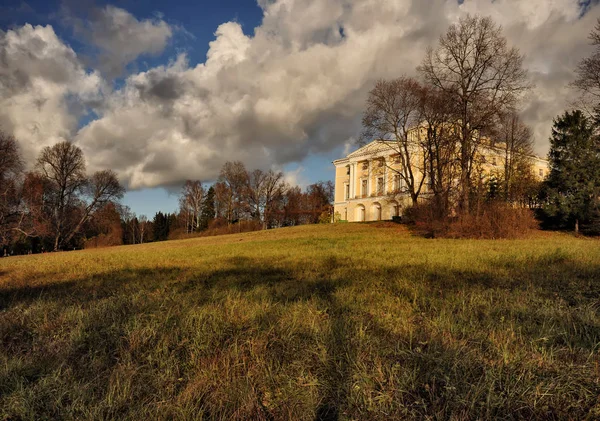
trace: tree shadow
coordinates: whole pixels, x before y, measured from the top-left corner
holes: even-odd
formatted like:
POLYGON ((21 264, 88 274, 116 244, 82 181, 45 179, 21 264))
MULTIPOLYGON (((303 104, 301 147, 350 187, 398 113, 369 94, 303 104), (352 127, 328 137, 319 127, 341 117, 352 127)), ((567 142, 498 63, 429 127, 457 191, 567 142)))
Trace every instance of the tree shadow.
POLYGON ((148 290, 159 286, 166 281, 173 278, 182 271, 178 268, 170 268, 158 269, 143 268, 139 269, 124 269, 116 271, 110 271, 67 281, 59 281, 43 284, 14 286, 10 285, 4 288, 0 288, 0 311, 21 304, 31 304, 37 301, 59 301, 65 304, 83 304, 121 294, 127 291, 131 292, 135 288, 148 290))
POLYGON ((340 305, 334 297, 329 296, 328 303, 331 319, 331 329, 327 344, 327 351, 328 361, 322 381, 321 392, 321 401, 316 410, 315 421, 337 421, 340 417, 342 411, 347 405, 350 391, 352 375, 352 368, 356 359, 356 347, 351 344, 356 328, 348 308, 340 305))
MULTIPOLYGON (((51 371, 65 364, 79 384, 91 384, 98 396, 105 395, 111 373, 119 362, 118 350, 121 346, 128 324, 136 317, 156 311, 156 306, 142 304, 132 305, 130 297, 136 294, 160 294, 167 291, 173 300, 167 304, 176 306, 178 297, 194 295, 194 305, 199 307, 213 303, 233 291, 242 293, 246 300, 268 300, 283 305, 311 300, 327 315, 330 327, 325 342, 326 362, 317 368, 319 402, 315 409, 315 420, 337 420, 346 416, 350 406, 351 384, 359 351, 354 341, 357 330, 357 318, 368 318, 371 334, 386 348, 377 350, 389 365, 399 364, 415 373, 414 387, 398 396, 398 407, 404 407, 406 417, 425 418, 437 413, 442 418, 485 409, 478 400, 470 410, 456 403, 474 397, 473 384, 486 384, 486 373, 495 370, 479 351, 489 345, 468 338, 451 338, 420 325, 415 326, 415 338, 397 335, 360 309, 340 300, 338 292, 343 288, 360 283, 365 288, 377 288, 406 302, 413 300, 413 294, 417 289, 421 298, 430 301, 430 307, 416 305, 414 311, 421 318, 428 317, 452 300, 469 292, 493 291, 526 292, 534 288, 536 294, 550 302, 555 299, 575 308, 596 303, 600 298, 600 264, 584 267, 564 254, 554 252, 527 261, 491 260, 477 268, 455 269, 441 265, 390 263, 376 268, 361 269, 334 255, 326 255, 311 263, 312 270, 304 270, 308 263, 302 261, 276 262, 239 256, 226 260, 220 269, 196 271, 177 267, 160 269, 145 268, 110 271, 75 280, 43 285, 0 288, 0 308, 7 314, 21 306, 46 301, 62 306, 85 305, 90 313, 79 328, 79 337, 64 348, 34 348, 34 329, 11 314, 0 320, 1 345, 7 356, 18 358, 33 351, 37 357, 13 371, 13 380, 0 379, 0 395, 9 393, 18 386, 17 379, 32 387, 51 371), (113 305, 96 307, 92 304, 108 298, 115 299, 113 305)), ((537 341, 547 325, 564 326, 568 335, 539 343, 539 347, 551 351, 551 347, 566 346, 596 353, 600 335, 600 326, 582 317, 569 320, 561 319, 561 312, 537 315, 535 311, 509 314, 500 308, 475 320, 484 336, 490 320, 508 316, 527 328, 520 331, 525 341, 537 341)), ((508 399, 481 415, 485 418, 510 417, 511 411, 519 418, 554 418, 567 413, 560 407, 535 410, 525 405, 518 407, 508 399)), ((520 366, 501 368, 509 374, 489 386, 494 394, 518 400, 520 395, 509 395, 511 378, 521 376, 520 366)), ((151 393, 151 380, 140 377, 134 385, 134 396, 142 403, 151 393)), ((41 399, 36 413, 58 419, 65 415, 52 408, 50 397, 41 399)), ((127 417, 127 403, 121 403, 101 414, 106 418, 127 417)), ((555 374, 552 368, 541 367, 531 374, 535 379, 552 379, 555 374)), ((268 409, 258 405, 264 418, 276 418, 268 409)), ((279 314, 267 315, 276 321, 279 314)), ((186 352, 184 348, 168 352, 186 352)), ((177 384, 173 393, 184 386, 177 384)), ((587 401, 581 411, 589 408, 587 401)))

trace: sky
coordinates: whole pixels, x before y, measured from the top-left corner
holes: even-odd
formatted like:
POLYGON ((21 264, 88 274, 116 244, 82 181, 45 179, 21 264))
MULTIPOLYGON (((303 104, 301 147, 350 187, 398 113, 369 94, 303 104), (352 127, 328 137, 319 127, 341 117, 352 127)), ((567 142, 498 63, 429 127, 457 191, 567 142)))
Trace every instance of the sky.
POLYGON ((0 6, 0 128, 16 137, 29 168, 42 148, 67 139, 82 148, 89 172, 112 168, 128 190, 123 202, 139 215, 153 216, 158 210, 170 212, 177 209, 177 194, 186 179, 199 179, 208 185, 215 180, 224 161, 241 160, 249 170, 257 168, 283 170, 289 183, 304 185, 333 178, 333 161, 355 148, 366 98, 376 79, 414 76, 428 46, 435 46, 440 35, 467 13, 492 17, 501 27, 510 45, 520 48, 533 88, 523 100, 522 117, 533 130, 537 154, 546 155, 552 119, 572 105, 576 95, 569 86, 577 63, 592 52, 588 37, 600 15, 596 0, 274 0, 158 1, 126 0, 110 2, 87 0, 41 1, 3 0, 0 6))

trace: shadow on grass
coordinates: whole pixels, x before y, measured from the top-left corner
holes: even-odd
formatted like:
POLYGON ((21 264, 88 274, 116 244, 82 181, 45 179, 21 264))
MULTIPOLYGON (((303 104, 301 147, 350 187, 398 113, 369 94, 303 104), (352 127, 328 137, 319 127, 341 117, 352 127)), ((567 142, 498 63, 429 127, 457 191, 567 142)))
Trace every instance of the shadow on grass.
MULTIPOLYGON (((6 311, 0 317, 0 333, 5 356, 16 361, 25 360, 0 379, 0 395, 7 396, 22 387, 37 390, 40 380, 67 366, 75 384, 86 385, 88 395, 84 405, 93 406, 109 394, 108 385, 116 366, 124 359, 119 350, 133 345, 124 343, 128 326, 134 318, 153 313, 159 308, 168 315, 164 307, 183 305, 184 297, 193 297, 184 304, 191 307, 219 303, 232 291, 241 293, 250 300, 268 300, 281 305, 312 300, 328 315, 330 327, 326 341, 326 361, 319 371, 319 402, 315 410, 315 420, 369 417, 350 397, 358 350, 352 341, 358 329, 355 321, 358 316, 367 320, 378 355, 389 366, 399 365, 415 379, 392 393, 392 413, 413 417, 501 418, 513 415, 524 418, 552 419, 568 415, 572 409, 576 417, 588 415, 595 401, 584 393, 600 392, 599 387, 587 378, 558 377, 553 367, 526 369, 518 364, 498 368, 489 363, 500 357, 484 349, 494 347, 481 339, 494 320, 509 316, 525 327, 520 332, 527 342, 538 341, 547 325, 564 326, 568 335, 539 344, 548 350, 562 346, 596 353, 600 336, 600 325, 579 316, 564 320, 561 312, 543 315, 534 310, 524 313, 478 313, 473 305, 473 318, 466 321, 475 324, 479 338, 454 334, 447 337, 427 327, 424 318, 435 319, 442 308, 474 291, 532 291, 549 300, 561 300, 568 306, 576 308, 597 303, 600 296, 600 264, 584 268, 561 253, 551 253, 526 262, 492 261, 483 269, 454 269, 438 266, 395 263, 372 269, 359 269, 346 260, 327 255, 317 262, 275 262, 238 256, 226 261, 221 269, 199 272, 179 268, 122 270, 103 273, 76 280, 37 286, 0 289, 0 308, 6 311), (353 307, 339 299, 337 291, 358 284, 383 290, 405 302, 415 302, 415 334, 410 338, 395 333, 370 316, 377 309, 353 307), (47 340, 40 336, 39 321, 10 311, 22 305, 33 306, 42 302, 64 307, 84 305, 86 312, 76 333, 63 342, 52 340, 52 322, 48 326, 47 340), (536 409, 524 404, 532 386, 546 383, 565 383, 564 398, 551 389, 556 396, 550 404, 536 409), (170 297, 166 304, 150 300, 133 302, 131 296, 138 294, 170 297), (582 386, 588 391, 578 394, 577 388, 582 386), (522 387, 517 381, 528 376, 522 387)), ((106 418, 124 418, 160 393, 155 379, 140 374, 133 383, 128 399, 105 407, 98 416, 106 418)), ((59 418, 73 414, 57 408, 51 395, 43 395, 33 403, 33 412, 40 417, 59 418)), ((162 362, 143 360, 154 345, 150 337, 134 356, 157 371, 162 362)), ((182 362, 180 370, 185 371, 185 345, 171 344, 165 355, 182 362)), ((245 415, 268 419, 279 418, 259 401, 254 411, 245 415)), ((174 399, 186 384, 176 381, 162 399, 174 399)), ((175 319, 160 326, 176 329, 179 320, 175 319)), ((210 396, 202 396, 203 406, 210 406, 210 396)), ((457 331, 464 327, 458 318, 454 323, 457 331)), ((60 308, 48 316, 61 318, 60 308)), ((215 401, 213 411, 221 410, 215 401)))
POLYGON ((16 287, 11 285, 0 289, 0 310, 7 309, 22 303, 27 304, 43 301, 56 301, 66 304, 82 304, 129 292, 135 292, 134 288, 145 289, 157 288, 181 273, 181 269, 175 268, 166 269, 127 269, 97 274, 74 280, 56 282, 29 286, 25 285, 16 287))

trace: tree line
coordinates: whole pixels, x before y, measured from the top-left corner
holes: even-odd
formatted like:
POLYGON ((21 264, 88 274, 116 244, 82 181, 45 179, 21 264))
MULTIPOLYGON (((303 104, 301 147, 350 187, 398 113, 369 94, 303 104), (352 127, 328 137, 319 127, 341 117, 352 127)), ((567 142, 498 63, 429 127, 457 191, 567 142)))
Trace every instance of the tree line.
POLYGON ((175 229, 184 234, 191 234, 205 231, 212 228, 237 226, 241 230, 243 225, 257 229, 267 229, 331 221, 331 206, 333 202, 334 186, 331 181, 320 181, 307 186, 304 191, 298 186, 291 185, 285 182, 283 172, 273 170, 265 171, 258 169, 248 171, 241 161, 225 162, 222 167, 217 181, 206 189, 200 180, 186 180, 179 197, 180 207, 175 219, 175 229))
POLYGON ((304 190, 285 182, 283 173, 274 170, 264 171, 259 169, 248 171, 241 161, 227 162, 222 166, 218 179, 212 185, 204 184, 199 180, 186 180, 179 195, 179 208, 177 212, 171 213, 157 212, 152 220, 137 216, 125 208, 122 221, 123 243, 128 244, 188 237, 197 235, 218 234, 268 229, 299 225, 331 222, 334 186, 331 181, 320 181, 307 186, 304 190))
POLYGON ((242 162, 225 162, 216 181, 212 186, 197 180, 186 181, 179 196, 179 211, 172 213, 157 212, 151 220, 144 215, 138 216, 120 202, 125 192, 115 173, 109 169, 87 175, 84 155, 80 148, 69 142, 62 142, 41 151, 32 170, 26 171, 17 140, 12 136, 0 131, 0 255, 33 253, 159 241, 207 232, 221 233, 273 228, 330 221, 334 187, 330 181, 311 184, 304 190, 285 182, 282 172, 257 170, 247 171, 242 162))

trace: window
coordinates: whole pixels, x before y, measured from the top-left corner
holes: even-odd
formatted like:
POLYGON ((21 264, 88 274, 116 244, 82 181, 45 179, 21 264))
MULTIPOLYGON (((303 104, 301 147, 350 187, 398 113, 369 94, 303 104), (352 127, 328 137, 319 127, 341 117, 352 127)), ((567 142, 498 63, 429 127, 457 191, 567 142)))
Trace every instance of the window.
POLYGON ((367 170, 368 168, 368 162, 364 162, 362 166, 363 171, 364 170, 367 170))
POLYGON ((346 175, 350 175, 350 166, 346 166, 347 172, 346 170, 346 175))
POLYGON ((539 169, 539 176, 542 177, 544 176, 544 172, 543 169, 539 169))
POLYGON ((378 165, 379 167, 383 167, 385 163, 385 160, 383 159, 379 159, 378 161, 378 165))
POLYGON ((399 191, 401 187, 401 178, 400 174, 395 174, 394 177, 394 189, 395 191, 399 191))
POLYGON ((495 166, 497 165, 497 162, 496 157, 492 157, 492 165, 495 166))
POLYGON ((398 164, 399 162, 400 164, 401 160, 400 155, 396 155, 395 157, 394 155, 394 163, 398 164))
POLYGON ((384 181, 383 177, 379 177, 377 180, 377 192, 380 196, 381 195, 384 193, 384 181))
POLYGON ((362 180, 361 189, 361 195, 364 197, 366 197, 368 192, 367 189, 367 180, 365 179, 362 180))
POLYGON ((349 184, 345 184, 345 199, 348 200, 350 195, 350 188, 349 184))

